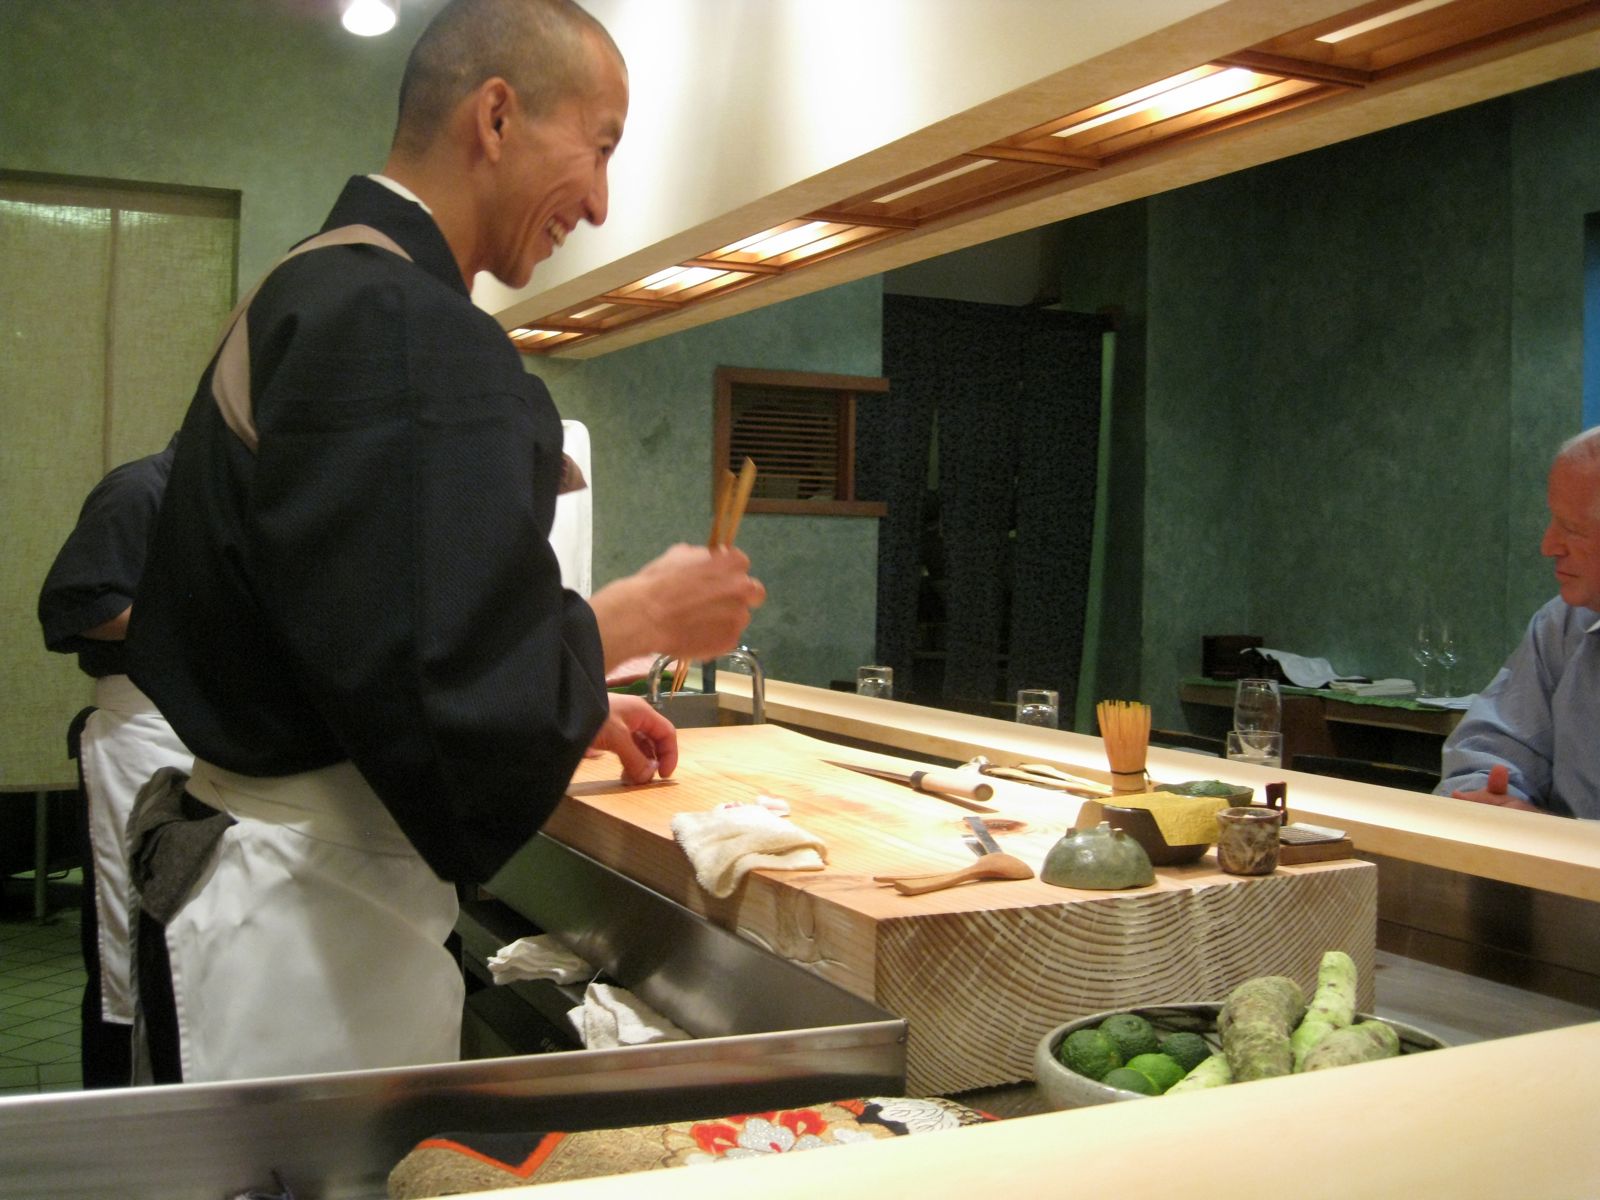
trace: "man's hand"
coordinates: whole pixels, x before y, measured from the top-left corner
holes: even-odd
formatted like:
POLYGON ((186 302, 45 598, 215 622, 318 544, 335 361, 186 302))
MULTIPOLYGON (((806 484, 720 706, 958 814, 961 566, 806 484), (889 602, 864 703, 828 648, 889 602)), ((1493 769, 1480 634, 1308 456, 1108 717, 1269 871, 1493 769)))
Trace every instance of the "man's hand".
POLYGON ((635 574, 601 588, 590 600, 600 629, 608 670, 636 655, 666 653, 678 658, 695 659, 715 657, 735 647, 754 610, 765 601, 766 588, 749 574, 749 558, 735 547, 706 548, 677 544, 635 574))
POLYGON ((616 754, 621 763, 623 780, 634 785, 648 783, 658 775, 664 779, 675 771, 678 756, 675 726, 640 697, 627 695, 611 695, 610 714, 591 745, 591 752, 606 751, 616 754))
POLYGON ((1507 792, 1509 769, 1505 764, 1496 764, 1491 769, 1484 789, 1452 791, 1453 798, 1526 811, 1542 811, 1536 806, 1507 792))

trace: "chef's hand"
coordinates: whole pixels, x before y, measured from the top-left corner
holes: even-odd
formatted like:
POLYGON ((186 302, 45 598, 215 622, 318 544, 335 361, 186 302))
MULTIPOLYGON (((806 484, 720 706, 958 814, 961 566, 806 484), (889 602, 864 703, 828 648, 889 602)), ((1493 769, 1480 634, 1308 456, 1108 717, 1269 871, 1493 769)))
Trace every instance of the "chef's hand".
POLYGON ((749 558, 736 547, 709 548, 678 544, 633 575, 603 587, 590 599, 600 628, 608 670, 637 654, 665 653, 687 659, 713 658, 735 648, 753 610, 766 600, 765 587, 749 574, 749 558))
POLYGON ((634 785, 648 783, 658 775, 664 779, 675 771, 678 756, 676 731, 671 722, 639 696, 611 695, 610 714, 592 743, 591 750, 615 753, 621 762, 623 780, 634 785))
POLYGON ((1509 768, 1504 764, 1497 764, 1491 767, 1484 789, 1458 790, 1452 792, 1453 798, 1526 811, 1542 811, 1536 806, 1508 792, 1509 768))

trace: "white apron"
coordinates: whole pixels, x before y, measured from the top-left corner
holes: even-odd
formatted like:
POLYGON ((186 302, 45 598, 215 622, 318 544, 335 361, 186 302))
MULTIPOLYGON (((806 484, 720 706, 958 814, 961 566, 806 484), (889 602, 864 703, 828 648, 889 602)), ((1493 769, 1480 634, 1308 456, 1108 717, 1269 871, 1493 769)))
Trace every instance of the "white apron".
POLYGON ((129 887, 125 836, 128 819, 136 794, 157 770, 170 766, 188 773, 194 760, 152 701, 124 674, 95 680, 95 711, 87 720, 80 740, 80 758, 88 812, 88 826, 95 883, 94 898, 98 928, 102 1021, 131 1026, 135 1012, 129 966, 129 887))
POLYGON ((457 917, 457 893, 427 866, 352 763, 283 778, 246 777, 197 760, 187 790, 191 796, 234 817, 194 892, 166 928, 184 1082, 227 1080, 454 1061, 459 1058, 464 987, 459 967, 444 945, 457 917))

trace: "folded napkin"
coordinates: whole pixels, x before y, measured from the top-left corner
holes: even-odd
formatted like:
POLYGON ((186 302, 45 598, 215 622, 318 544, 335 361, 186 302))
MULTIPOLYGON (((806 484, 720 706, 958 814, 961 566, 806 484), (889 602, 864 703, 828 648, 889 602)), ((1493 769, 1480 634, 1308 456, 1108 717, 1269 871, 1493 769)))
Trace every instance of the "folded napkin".
POLYGON ((651 1008, 625 989, 601 983, 590 983, 586 989, 583 1004, 568 1011, 568 1016, 587 1049, 612 1048, 688 1039, 691 1035, 651 1008))
POLYGON ((486 961, 497 984, 528 980, 549 980, 559 984, 570 984, 593 978, 598 972, 592 965, 570 951, 549 935, 538 935, 520 939, 502 948, 486 961))
POLYGON ((1331 691, 1358 696, 1382 697, 1409 696, 1416 692, 1416 685, 1412 680, 1401 678, 1386 678, 1372 681, 1335 680, 1328 685, 1331 691))
POLYGON ((673 835, 693 865, 699 884, 714 896, 722 899, 732 894, 746 874, 752 869, 819 870, 825 866, 826 848, 823 841, 761 804, 724 805, 710 811, 677 813, 671 820, 673 835))

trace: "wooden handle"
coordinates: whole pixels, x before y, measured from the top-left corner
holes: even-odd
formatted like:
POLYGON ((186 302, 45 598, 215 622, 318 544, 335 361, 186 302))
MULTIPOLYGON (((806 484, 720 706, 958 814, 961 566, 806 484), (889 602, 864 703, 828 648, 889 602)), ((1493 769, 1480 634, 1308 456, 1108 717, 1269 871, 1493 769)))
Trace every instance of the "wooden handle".
POLYGON ((913 773, 913 784, 919 790, 953 798, 960 797, 988 804, 994 797, 994 787, 976 773, 937 768, 913 773))

